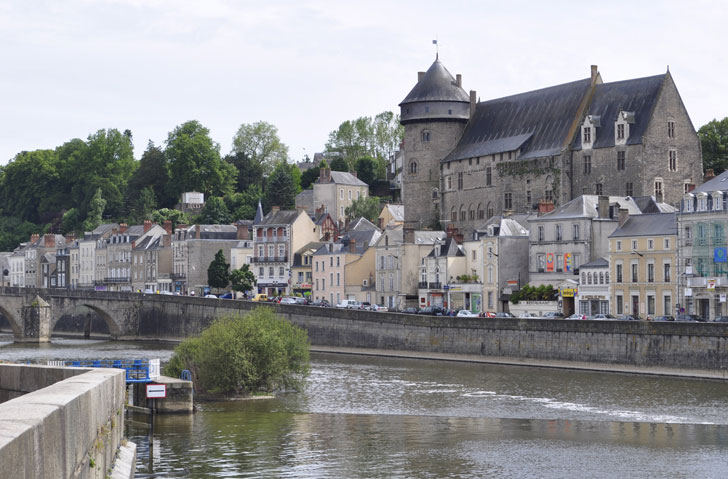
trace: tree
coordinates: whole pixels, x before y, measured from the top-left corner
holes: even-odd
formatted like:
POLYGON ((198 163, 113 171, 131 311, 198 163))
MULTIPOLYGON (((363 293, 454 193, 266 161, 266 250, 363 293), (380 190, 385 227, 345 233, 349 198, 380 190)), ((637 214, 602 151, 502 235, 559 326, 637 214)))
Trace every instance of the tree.
POLYGON ((210 264, 208 268, 208 283, 210 287, 219 289, 226 288, 229 283, 229 269, 230 265, 226 261, 223 251, 220 249, 215 255, 214 259, 210 264))
POLYGON ((342 122, 337 130, 331 132, 326 147, 328 152, 338 152, 347 164, 352 170, 355 162, 359 157, 370 156, 377 160, 387 161, 398 148, 404 137, 404 129, 399 123, 399 116, 387 111, 379 114, 374 117, 360 117, 355 120, 342 122))
POLYGON ((257 186, 262 188, 264 179, 264 170, 263 166, 256 162, 246 154, 242 152, 238 152, 225 156, 224 161, 233 165, 237 169, 236 188, 236 192, 241 192, 246 190, 252 186, 257 186))
POLYGON ((373 158, 369 156, 359 158, 356 162, 355 167, 357 174, 358 179, 371 186, 377 178, 377 163, 373 158))
POLYGON ((132 208, 130 212, 130 221, 133 223, 142 223, 144 220, 151 219, 153 211, 156 209, 157 203, 153 188, 151 185, 143 188, 138 194, 136 198, 133 202, 132 208))
POLYGON ((704 168, 713 170, 716 175, 728 169, 728 117, 719 121, 715 119, 703 126, 697 131, 701 141, 702 152, 704 168))
POLYGON ((261 168, 264 174, 270 173, 279 162, 287 162, 288 158, 288 147, 279 140, 278 133, 278 129, 273 125, 263 121, 261 121, 251 124, 242 124, 236 133, 233 139, 233 153, 244 155, 261 168))
POLYGON ((233 291, 243 292, 251 290, 256 283, 255 277, 252 271, 250 271, 248 264, 244 264, 240 269, 234 270, 230 274, 230 283, 231 281, 233 291))
POLYGON ((209 134, 209 130, 196 121, 189 121, 177 127, 169 133, 166 145, 165 153, 169 162, 170 178, 170 194, 177 199, 182 192, 197 191, 202 192, 209 196, 223 195, 233 191, 233 185, 237 177, 237 171, 233 165, 222 161, 219 152, 219 145, 212 140, 209 134))
POLYGON ((332 159, 330 169, 333 171, 350 172, 349 165, 345 159, 340 157, 332 159))
POLYGON ((158 204, 161 207, 169 208, 173 207, 178 198, 169 193, 169 167, 167 157, 162 149, 149 140, 146 151, 143 154, 136 169, 130 178, 127 190, 128 203, 132 203, 138 196, 144 188, 151 187, 158 204))
POLYGON ((270 175, 266 189, 263 203, 266 210, 270 209, 271 206, 278 206, 282 209, 292 209, 295 205, 295 197, 297 193, 297 187, 291 174, 289 165, 281 161, 270 175))
POLYGON ((263 197, 262 189, 257 185, 251 185, 248 189, 240 193, 235 193, 231 195, 227 195, 224 200, 233 221, 242 219, 247 220, 252 220, 255 216, 258 201, 263 197))
POLYGON ((380 201, 378 197, 370 196, 363 196, 358 199, 355 199, 350 206, 345 209, 346 217, 350 220, 356 219, 360 217, 363 217, 375 224, 377 224, 379 215, 381 211, 380 201))
POLYGON ((320 169, 314 167, 302 172, 301 177, 301 189, 307 189, 313 185, 320 175, 320 169))
POLYGON ((52 150, 37 150, 29 152, 21 152, 4 168, 1 181, 2 207, 6 215, 14 216, 22 220, 35 223, 46 222, 61 210, 65 201, 59 204, 62 199, 60 195, 60 176, 57 169, 57 153, 52 150))
POLYGON ((305 379, 310 371, 309 344, 306 332, 277 315, 269 308, 260 307, 244 315, 225 316, 215 320, 200 336, 186 339, 178 345, 165 370, 166 375, 178 377, 184 369, 190 370, 196 394, 229 395, 248 395, 258 392, 269 392, 288 389, 297 390, 303 387, 305 379))
POLYGON ((106 200, 102 196, 102 192, 101 188, 98 188, 89 203, 88 212, 86 219, 83 223, 83 231, 92 231, 101 224, 106 204, 106 200))
POLYGON ((152 221, 158 224, 162 224, 168 220, 172 222, 172 230, 176 229, 179 224, 189 224, 189 220, 186 214, 179 210, 173 209, 163 208, 152 212, 151 217, 152 221))
POLYGON ((197 222, 203 224, 229 224, 233 222, 229 211, 223 199, 219 197, 209 197, 207 200, 200 214, 197 219, 197 222))

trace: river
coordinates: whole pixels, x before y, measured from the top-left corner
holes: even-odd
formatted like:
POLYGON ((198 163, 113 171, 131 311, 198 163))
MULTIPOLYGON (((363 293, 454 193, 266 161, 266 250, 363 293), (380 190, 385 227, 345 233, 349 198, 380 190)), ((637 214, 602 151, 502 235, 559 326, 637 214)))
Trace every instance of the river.
MULTIPOLYGON (((637 478, 725 478, 728 474, 728 382, 421 360, 320 354, 312 354, 312 373, 303 392, 280 394, 271 399, 200 403, 199 412, 192 416, 157 416, 152 428, 136 415, 128 415, 126 435, 138 445, 138 478, 207 477, 246 478, 462 478, 485 477, 542 478, 626 477, 637 478)), ((8 336, 0 336, 0 360, 26 360, 152 357, 169 358, 171 346, 163 344, 56 339, 49 345, 14 345, 8 336)))

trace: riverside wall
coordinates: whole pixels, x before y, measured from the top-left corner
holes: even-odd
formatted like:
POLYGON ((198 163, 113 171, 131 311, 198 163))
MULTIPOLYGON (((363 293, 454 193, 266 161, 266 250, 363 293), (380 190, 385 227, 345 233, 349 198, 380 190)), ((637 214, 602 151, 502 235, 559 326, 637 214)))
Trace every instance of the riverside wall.
POLYGON ((43 479, 132 477, 135 449, 133 443, 122 444, 124 418, 125 374, 123 370, 66 368, 28 365, 0 364, 0 478, 27 479, 43 479), (125 471, 115 470, 114 465, 121 445, 121 461, 126 467, 125 471))

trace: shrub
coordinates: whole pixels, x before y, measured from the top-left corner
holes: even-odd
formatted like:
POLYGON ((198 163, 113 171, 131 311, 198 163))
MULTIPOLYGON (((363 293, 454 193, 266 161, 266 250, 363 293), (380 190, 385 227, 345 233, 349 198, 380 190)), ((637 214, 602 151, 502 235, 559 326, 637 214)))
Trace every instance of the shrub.
POLYGON ((183 369, 189 369, 197 393, 215 395, 249 395, 253 393, 289 389, 300 389, 309 371, 309 344, 306 332, 275 314, 268 308, 260 307, 244 315, 229 315, 215 320, 200 336, 187 339, 175 348, 175 352, 165 370, 166 375, 178 377, 183 369))

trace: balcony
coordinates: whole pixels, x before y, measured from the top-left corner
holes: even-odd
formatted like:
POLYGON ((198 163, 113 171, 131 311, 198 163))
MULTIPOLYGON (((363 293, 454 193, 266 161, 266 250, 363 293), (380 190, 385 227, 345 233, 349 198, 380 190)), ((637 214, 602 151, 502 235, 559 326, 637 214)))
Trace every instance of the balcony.
POLYGON ((707 288, 708 284, 708 280, 715 281, 715 287, 724 287, 728 286, 728 278, 724 277, 714 277, 710 278, 704 277, 695 277, 691 278, 687 278, 687 286, 690 288, 707 288))
POLYGON ((425 282, 423 282, 422 281, 418 283, 418 288, 421 289, 426 289, 428 288, 428 284, 425 280, 425 282))
POLYGON ((264 237, 256 237, 254 241, 257 243, 284 243, 288 241, 288 237, 286 236, 272 236, 268 237, 262 236, 264 237))
POLYGON ((169 275, 172 280, 186 279, 186 274, 184 273, 173 273, 169 275))
POLYGON ((251 258, 253 263, 283 263, 288 262, 288 256, 259 256, 251 258))
POLYGON ((442 289, 442 283, 440 282, 429 282, 428 285, 428 289, 442 289))
POLYGON ((129 283, 130 281, 130 277, 105 277, 104 279, 104 283, 129 283))

